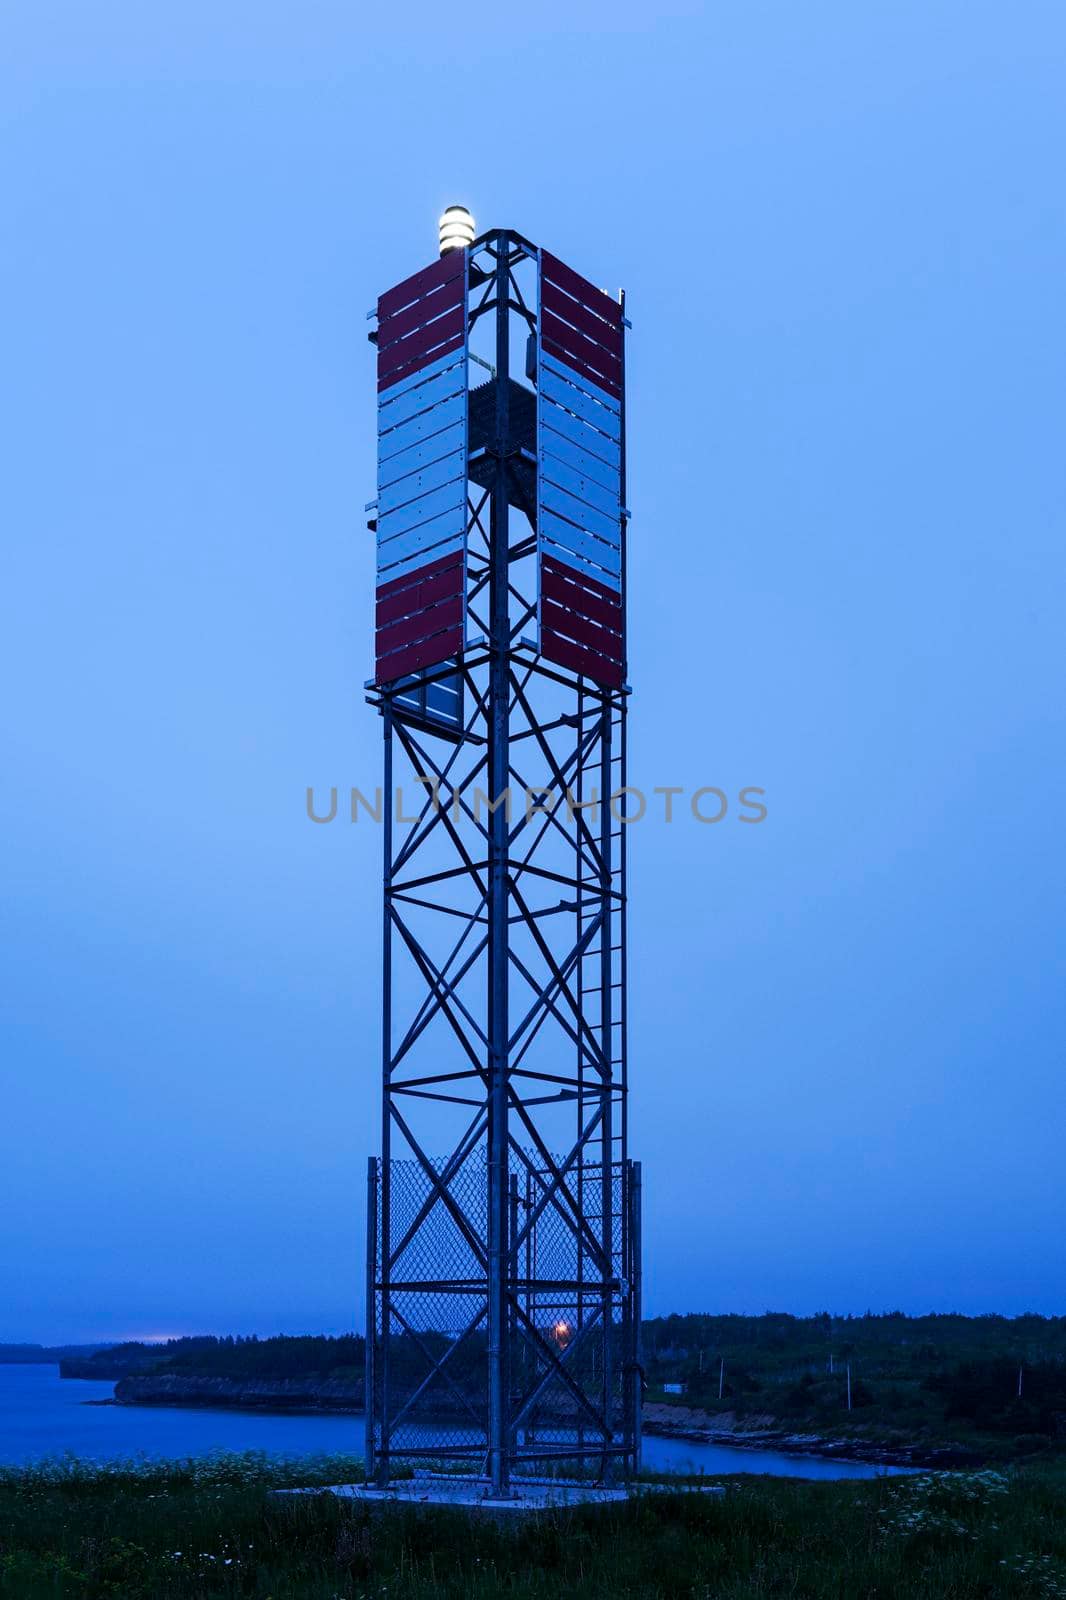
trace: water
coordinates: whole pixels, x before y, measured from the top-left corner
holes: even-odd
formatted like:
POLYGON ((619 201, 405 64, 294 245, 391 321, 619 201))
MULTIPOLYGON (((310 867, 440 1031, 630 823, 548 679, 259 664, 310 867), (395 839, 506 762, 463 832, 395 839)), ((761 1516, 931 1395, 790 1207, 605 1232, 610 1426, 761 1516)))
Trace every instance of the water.
MULTIPOLYGON (((102 1461, 139 1456, 169 1458, 204 1455, 214 1450, 254 1450, 281 1456, 341 1452, 361 1455, 364 1447, 361 1416, 276 1414, 205 1409, 128 1407, 93 1405, 84 1402, 112 1398, 112 1382, 60 1379, 56 1365, 0 1365, 0 1463, 22 1463, 67 1452, 89 1460, 102 1461)), ((756 1473, 817 1479, 866 1478, 894 1470, 867 1464, 645 1436, 644 1465, 652 1470, 717 1474, 756 1473)))

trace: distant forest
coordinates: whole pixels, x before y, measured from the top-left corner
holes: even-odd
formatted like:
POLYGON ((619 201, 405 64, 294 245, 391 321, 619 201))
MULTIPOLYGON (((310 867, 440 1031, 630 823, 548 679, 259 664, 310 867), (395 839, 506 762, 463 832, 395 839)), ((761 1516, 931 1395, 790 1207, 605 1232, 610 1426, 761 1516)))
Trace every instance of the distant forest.
POLYGON ((661 1363, 697 1384, 708 1357, 725 1357, 735 1363, 756 1365, 764 1372, 823 1367, 833 1356, 834 1364, 851 1359, 854 1365, 928 1370, 954 1362, 1001 1357, 1024 1363, 1066 1360, 1066 1317, 1046 1318, 1034 1315, 1011 1318, 995 1315, 972 1317, 948 1313, 912 1317, 899 1312, 838 1317, 825 1312, 805 1319, 778 1312, 758 1316, 686 1314, 654 1319, 643 1324, 645 1361, 654 1366, 661 1363))
POLYGON ((806 1319, 772 1313, 757 1317, 678 1315, 653 1320, 644 1324, 644 1361, 650 1396, 666 1398, 664 1385, 682 1386, 684 1404, 713 1412, 729 1411, 740 1418, 771 1417, 777 1424, 819 1433, 864 1430, 910 1439, 930 1434, 963 1440, 992 1435, 1009 1441, 1014 1454, 1066 1439, 1066 1318, 932 1315, 913 1317, 898 1313, 839 1317, 824 1313, 806 1319))
POLYGON ((0 1343, 0 1365, 53 1364, 63 1360, 88 1357, 109 1347, 98 1343, 79 1345, 46 1346, 35 1343, 0 1343))
POLYGON ((128 1342, 100 1350, 87 1359, 60 1362, 62 1374, 68 1377, 118 1377, 136 1373, 161 1373, 256 1380, 260 1379, 363 1376, 364 1341, 361 1335, 264 1337, 252 1336, 197 1336, 156 1343, 128 1342))

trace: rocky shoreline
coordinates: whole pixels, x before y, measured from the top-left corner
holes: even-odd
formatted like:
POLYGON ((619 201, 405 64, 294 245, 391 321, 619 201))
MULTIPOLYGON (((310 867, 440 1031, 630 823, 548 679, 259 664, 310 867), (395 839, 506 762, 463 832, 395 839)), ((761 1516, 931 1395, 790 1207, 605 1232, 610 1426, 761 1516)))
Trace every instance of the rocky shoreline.
POLYGON ((252 1410, 354 1413, 364 1409, 364 1386, 347 1380, 315 1377, 261 1380, 236 1380, 217 1377, 167 1374, 149 1375, 129 1374, 115 1384, 114 1403, 121 1405, 143 1405, 252 1410))
POLYGON ((983 1457, 960 1446, 927 1444, 907 1446, 866 1438, 835 1438, 780 1429, 771 1418, 759 1419, 761 1426, 740 1427, 732 1413, 717 1415, 690 1408, 651 1402, 643 1408, 642 1427, 646 1433, 707 1444, 719 1444, 742 1449, 769 1450, 789 1454, 931 1470, 955 1469, 982 1465, 983 1457))

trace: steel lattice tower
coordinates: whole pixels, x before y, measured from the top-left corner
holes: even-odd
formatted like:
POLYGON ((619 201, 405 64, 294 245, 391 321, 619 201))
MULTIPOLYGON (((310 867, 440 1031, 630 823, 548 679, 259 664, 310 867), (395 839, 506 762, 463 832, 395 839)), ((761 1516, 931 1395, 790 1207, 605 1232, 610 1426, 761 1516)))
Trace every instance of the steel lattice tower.
POLYGON ((584 1460, 604 1476, 636 1469, 640 1446, 640 1178, 628 1155, 626 1025, 625 738, 624 606, 625 558, 624 297, 615 300, 513 231, 489 231, 379 297, 377 316, 379 478, 373 520, 378 552, 376 673, 368 688, 384 728, 383 1062, 382 1155, 369 1161, 367 1252, 367 1473, 384 1483, 396 1461, 451 1458, 486 1476, 498 1495, 521 1465, 584 1460))

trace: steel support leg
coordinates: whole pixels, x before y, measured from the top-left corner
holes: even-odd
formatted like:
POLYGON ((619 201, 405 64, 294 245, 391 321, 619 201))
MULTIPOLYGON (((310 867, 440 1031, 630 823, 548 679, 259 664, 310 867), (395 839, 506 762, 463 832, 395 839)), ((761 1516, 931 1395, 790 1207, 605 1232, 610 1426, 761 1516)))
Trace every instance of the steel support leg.
POLYGON ((509 666, 510 644, 508 580, 509 516, 508 476, 509 420, 509 238, 499 235, 496 271, 496 467, 490 514, 490 634, 488 774, 491 810, 488 883, 489 1088, 488 1173, 489 1473, 493 1495, 505 1495, 509 1486, 509 1326, 507 1284, 509 1197, 508 1174, 508 1056, 509 904, 508 863, 509 805, 501 803, 509 784, 509 666))

